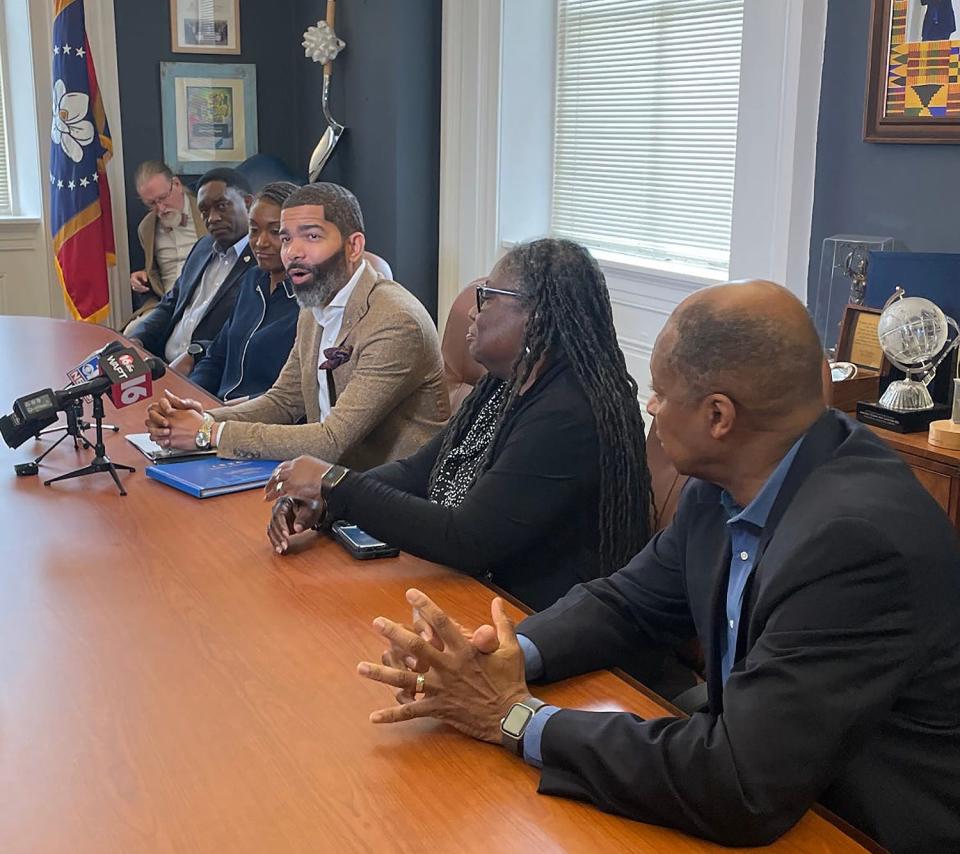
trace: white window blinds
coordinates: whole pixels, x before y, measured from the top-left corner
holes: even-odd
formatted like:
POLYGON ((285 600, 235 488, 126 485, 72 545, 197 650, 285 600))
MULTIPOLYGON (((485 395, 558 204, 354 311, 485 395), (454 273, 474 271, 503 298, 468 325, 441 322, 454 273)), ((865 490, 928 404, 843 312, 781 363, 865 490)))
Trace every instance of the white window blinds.
POLYGON ((558 58, 552 232, 595 248, 658 262, 670 262, 728 272, 737 123, 743 0, 558 0, 558 58))
POLYGON ((9 150, 7 143, 7 112, 4 94, 5 55, 0 52, 0 215, 12 213, 12 203, 10 189, 9 150))

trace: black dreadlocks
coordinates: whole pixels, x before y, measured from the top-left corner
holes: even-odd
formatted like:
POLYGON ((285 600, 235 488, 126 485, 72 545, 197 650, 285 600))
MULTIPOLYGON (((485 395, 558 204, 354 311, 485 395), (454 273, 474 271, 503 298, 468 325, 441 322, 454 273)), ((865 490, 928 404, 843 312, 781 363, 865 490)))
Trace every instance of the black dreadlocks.
MULTIPOLYGON (((651 534, 652 510, 650 476, 646 461, 644 427, 639 405, 637 383, 627 371, 624 356, 618 344, 605 279, 595 260, 584 247, 567 240, 548 238, 517 245, 500 262, 501 270, 514 280, 529 315, 520 352, 513 366, 495 432, 477 472, 477 476, 488 469, 499 434, 535 364, 547 352, 566 355, 590 403, 596 420, 600 451, 600 566, 606 575, 620 568, 642 548, 651 534)), ((487 374, 449 422, 429 481, 432 489, 442 461, 466 433, 499 380, 487 374)))

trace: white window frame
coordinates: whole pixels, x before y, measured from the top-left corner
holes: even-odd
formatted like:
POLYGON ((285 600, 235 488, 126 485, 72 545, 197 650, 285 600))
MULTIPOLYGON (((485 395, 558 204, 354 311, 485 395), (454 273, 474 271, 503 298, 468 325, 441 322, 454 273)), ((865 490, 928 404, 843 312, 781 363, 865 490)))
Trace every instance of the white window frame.
MULTIPOLYGON (((468 281, 487 272, 506 247, 517 240, 548 232, 551 198, 543 189, 542 169, 514 169, 503 159, 513 148, 517 128, 526 137, 553 131, 536 106, 553 102, 552 91, 521 99, 504 90, 504 68, 516 78, 516 57, 509 51, 521 32, 529 51, 544 40, 530 35, 531 21, 555 28, 555 19, 536 5, 551 0, 444 0, 442 33, 440 269, 438 288, 438 316, 442 325, 455 296, 468 281), (527 233, 508 233, 518 220, 527 233)), ((826 20, 826 0, 745 0, 741 72, 741 99, 731 241, 730 278, 762 277, 782 282, 802 299, 806 297, 820 85, 826 20)), ((596 252, 608 281, 622 346, 642 390, 646 388, 649 356, 657 333, 675 305, 687 295, 718 280, 632 258, 596 252)), ((546 145, 545 156, 552 157, 552 145, 546 145)))
POLYGON ((0 43, 2 47, 2 71, 7 151, 7 162, 11 207, 10 211, 0 214, 0 223, 4 223, 8 230, 39 223, 41 219, 42 191, 38 153, 37 117, 34 94, 36 88, 31 50, 31 31, 28 0, 0 0, 0 43))

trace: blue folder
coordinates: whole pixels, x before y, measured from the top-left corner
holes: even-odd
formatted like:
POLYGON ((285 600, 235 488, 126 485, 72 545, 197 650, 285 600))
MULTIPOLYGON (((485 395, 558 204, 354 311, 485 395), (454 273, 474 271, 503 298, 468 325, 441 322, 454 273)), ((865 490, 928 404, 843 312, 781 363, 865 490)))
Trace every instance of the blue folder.
POLYGON ((224 460, 213 458, 149 466, 144 470, 149 477, 200 499, 252 489, 265 485, 279 462, 275 460, 224 460))

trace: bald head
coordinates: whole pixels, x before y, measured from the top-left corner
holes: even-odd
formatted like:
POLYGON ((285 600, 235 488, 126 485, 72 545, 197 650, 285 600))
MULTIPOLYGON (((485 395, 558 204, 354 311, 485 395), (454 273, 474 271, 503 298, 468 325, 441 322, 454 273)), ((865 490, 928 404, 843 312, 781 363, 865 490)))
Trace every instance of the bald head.
POLYGON ((703 290, 683 301, 673 313, 658 342, 668 368, 687 385, 692 396, 703 396, 717 392, 725 393, 747 410, 763 414, 785 413, 800 407, 822 407, 822 346, 811 319, 804 305, 786 289, 768 281, 750 281, 716 286, 703 290))

